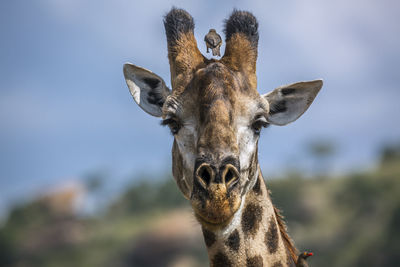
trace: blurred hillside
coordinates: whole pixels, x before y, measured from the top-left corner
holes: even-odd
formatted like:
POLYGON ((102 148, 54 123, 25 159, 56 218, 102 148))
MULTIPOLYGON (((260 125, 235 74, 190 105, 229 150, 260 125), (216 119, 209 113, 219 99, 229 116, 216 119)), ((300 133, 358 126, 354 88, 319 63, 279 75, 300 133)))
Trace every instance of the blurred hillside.
MULTIPOLYGON (((0 266, 207 266, 207 256, 199 227, 191 213, 189 205, 181 195, 171 177, 153 182, 148 178, 127 188, 125 192, 116 198, 103 210, 94 215, 78 215, 74 210, 74 193, 63 192, 53 193, 14 207, 0 229, 0 266)), ((310 266, 398 266, 400 257, 400 147, 391 146, 383 150, 379 166, 374 170, 337 177, 303 177, 294 171, 279 179, 267 179, 267 185, 272 192, 273 201, 283 212, 287 219, 290 233, 300 250, 307 249, 313 251, 316 255, 309 260, 310 266)))

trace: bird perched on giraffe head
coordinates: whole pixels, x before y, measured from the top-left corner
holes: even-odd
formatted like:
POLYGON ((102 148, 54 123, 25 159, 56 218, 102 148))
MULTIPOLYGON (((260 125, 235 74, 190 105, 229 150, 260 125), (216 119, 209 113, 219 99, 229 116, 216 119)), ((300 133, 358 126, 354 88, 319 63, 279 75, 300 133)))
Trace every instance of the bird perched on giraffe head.
POLYGON ((222 45, 222 41, 221 36, 217 33, 215 29, 210 29, 208 34, 205 36, 204 40, 206 43, 207 49, 207 53, 209 53, 209 48, 211 48, 213 56, 221 56, 220 53, 220 46, 222 45))
POLYGON ((306 260, 308 257, 313 256, 313 253, 311 252, 305 252, 307 251, 303 252, 304 253, 299 254, 297 262, 296 267, 308 267, 308 264, 306 260))

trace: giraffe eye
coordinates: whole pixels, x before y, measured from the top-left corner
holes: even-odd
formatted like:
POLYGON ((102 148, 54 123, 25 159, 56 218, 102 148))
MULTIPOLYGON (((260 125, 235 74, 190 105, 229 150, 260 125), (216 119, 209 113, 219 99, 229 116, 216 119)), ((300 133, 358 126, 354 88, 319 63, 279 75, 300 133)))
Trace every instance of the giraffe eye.
POLYGON ((251 127, 254 133, 254 134, 258 135, 260 134, 263 127, 267 127, 269 125, 265 118, 263 117, 259 117, 252 123, 251 127))
POLYGON ((169 127, 172 134, 175 135, 178 133, 181 127, 181 124, 176 119, 172 118, 166 118, 168 119, 164 119, 161 123, 161 125, 167 125, 169 127))

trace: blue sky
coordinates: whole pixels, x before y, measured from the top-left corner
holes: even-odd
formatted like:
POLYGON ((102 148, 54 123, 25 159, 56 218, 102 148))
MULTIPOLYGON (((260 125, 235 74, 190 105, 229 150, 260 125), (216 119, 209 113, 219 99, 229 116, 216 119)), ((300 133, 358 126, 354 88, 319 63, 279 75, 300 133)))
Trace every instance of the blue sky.
POLYGON ((128 61, 152 70, 161 76, 170 84, 166 45, 162 17, 173 5, 184 8, 192 14, 196 24, 195 33, 200 50, 205 54, 205 45, 202 40, 209 28, 215 28, 222 34, 223 21, 234 7, 251 11, 258 18, 260 26, 259 58, 257 68, 259 91, 265 93, 280 85, 301 80, 324 78, 324 87, 310 109, 296 123, 283 127, 272 127, 263 133, 259 150, 261 166, 266 174, 277 174, 287 166, 303 167, 307 164, 304 149, 306 143, 321 138, 333 140, 339 147, 333 166, 335 171, 355 170, 369 166, 375 161, 377 149, 383 144, 400 140, 400 93, 399 89, 400 33, 399 2, 386 0, 354 1, 166 1, 66 1, 58 0, 24 1, 17 0, 0 2, 0 128, 0 208, 11 200, 33 194, 52 185, 80 177, 91 170, 105 169, 113 174, 112 186, 125 184, 133 173, 169 171, 172 139, 167 129, 160 127, 158 119, 145 114, 132 100, 122 75, 122 64, 128 61))

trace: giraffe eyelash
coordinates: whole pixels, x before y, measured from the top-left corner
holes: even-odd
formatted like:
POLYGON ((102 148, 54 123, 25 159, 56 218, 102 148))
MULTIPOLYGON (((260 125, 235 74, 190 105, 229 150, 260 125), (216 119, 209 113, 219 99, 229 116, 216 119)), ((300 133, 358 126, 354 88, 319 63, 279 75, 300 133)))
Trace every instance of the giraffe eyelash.
POLYGON ((179 131, 181 127, 181 125, 176 119, 172 118, 168 118, 161 121, 161 123, 162 126, 168 126, 170 129, 172 135, 176 135, 179 131))
POLYGON ((171 123, 176 122, 176 120, 172 118, 168 118, 163 120, 159 123, 163 126, 167 126, 171 123))

